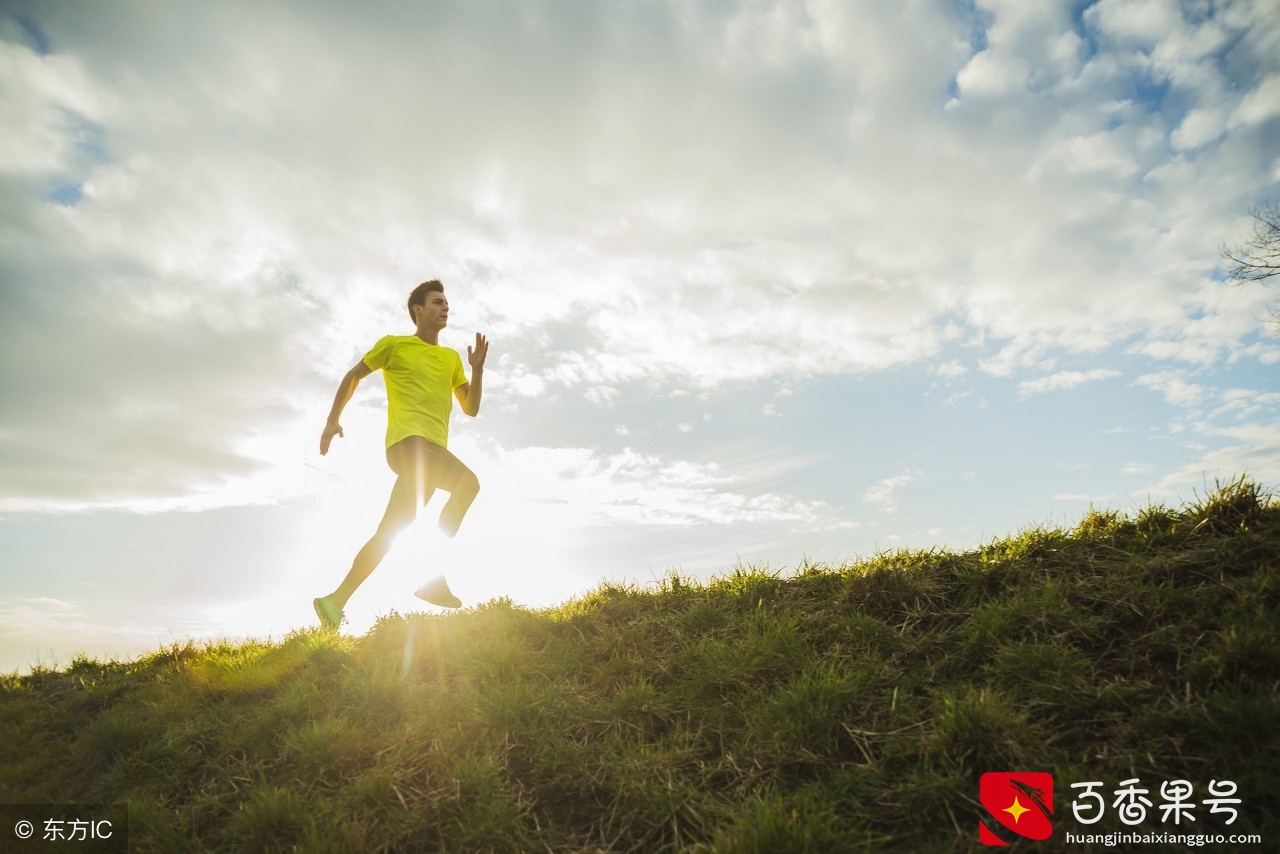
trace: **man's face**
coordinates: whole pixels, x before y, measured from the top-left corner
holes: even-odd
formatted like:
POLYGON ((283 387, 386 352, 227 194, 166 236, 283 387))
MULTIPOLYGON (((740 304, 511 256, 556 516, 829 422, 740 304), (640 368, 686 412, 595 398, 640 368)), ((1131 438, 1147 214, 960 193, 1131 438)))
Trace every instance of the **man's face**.
POLYGON ((425 322, 431 327, 442 329, 446 327, 449 306, 447 299, 442 292, 428 292, 419 314, 419 323, 425 322))

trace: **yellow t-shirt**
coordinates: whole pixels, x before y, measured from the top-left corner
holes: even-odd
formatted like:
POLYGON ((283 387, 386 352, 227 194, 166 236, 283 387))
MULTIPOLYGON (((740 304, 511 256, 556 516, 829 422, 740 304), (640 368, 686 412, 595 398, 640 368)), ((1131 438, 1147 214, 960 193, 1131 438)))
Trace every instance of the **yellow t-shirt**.
POLYGON ((362 360, 372 370, 382 369, 388 398, 388 426, 385 446, 390 446, 409 436, 418 435, 442 446, 447 446, 450 414, 452 409, 454 389, 467 383, 459 354, 454 349, 428 343, 415 335, 402 336, 390 335, 380 339, 362 360))

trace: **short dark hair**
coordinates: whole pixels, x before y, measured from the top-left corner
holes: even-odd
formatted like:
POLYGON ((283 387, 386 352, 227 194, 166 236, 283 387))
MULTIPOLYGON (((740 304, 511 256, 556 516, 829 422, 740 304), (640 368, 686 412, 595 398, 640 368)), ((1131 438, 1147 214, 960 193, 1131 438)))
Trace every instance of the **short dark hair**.
POLYGON ((415 287, 409 295, 407 304, 410 317, 416 324, 416 319, 413 314, 412 309, 413 305, 425 306, 426 299, 426 295, 431 292, 444 292, 444 285, 439 280, 433 279, 424 282, 415 287))

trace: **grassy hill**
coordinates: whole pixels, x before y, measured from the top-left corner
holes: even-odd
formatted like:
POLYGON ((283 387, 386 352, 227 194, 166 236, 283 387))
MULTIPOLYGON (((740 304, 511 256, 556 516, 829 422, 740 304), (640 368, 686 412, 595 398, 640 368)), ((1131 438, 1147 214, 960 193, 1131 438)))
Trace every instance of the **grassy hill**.
MULTIPOLYGON (((898 552, 839 567, 805 566, 787 575, 745 568, 703 585, 673 576, 651 589, 607 586, 557 609, 531 611, 500 601, 449 616, 388 616, 362 638, 305 630, 278 642, 176 646, 127 663, 78 659, 64 670, 0 677, 0 802, 128 803, 134 851, 472 851, 796 851, 977 849, 978 777, 988 771, 1048 771, 1056 776, 1054 841, 1016 844, 1015 850, 1059 849, 1066 830, 1262 834, 1271 847, 1280 844, 1280 630, 1280 507, 1256 485, 1241 479, 1184 508, 1092 513, 1071 530, 1034 529, 966 553, 898 552), (1230 826, 1201 806, 1190 829, 1159 822, 1161 781, 1190 780, 1200 801, 1212 779, 1237 783, 1238 819, 1230 826), (1141 826, 1126 828, 1111 805, 1113 789, 1137 776, 1154 806, 1141 826), (1090 827, 1072 819, 1070 782, 1103 781, 1108 810, 1090 827)), ((1185 850, 1185 846, 1146 845, 1140 850, 1185 850)))

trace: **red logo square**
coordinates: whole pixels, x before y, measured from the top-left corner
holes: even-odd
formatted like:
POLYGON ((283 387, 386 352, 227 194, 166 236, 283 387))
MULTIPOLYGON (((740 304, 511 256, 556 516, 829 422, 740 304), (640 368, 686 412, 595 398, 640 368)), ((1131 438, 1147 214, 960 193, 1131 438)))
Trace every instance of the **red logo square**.
POLYGON ((986 814, 980 816, 979 839, 985 845, 1003 847, 1018 837, 1040 840, 1048 839, 1052 832, 1053 802, 1053 776, 1044 772, 989 772, 980 776, 979 797, 986 814))

